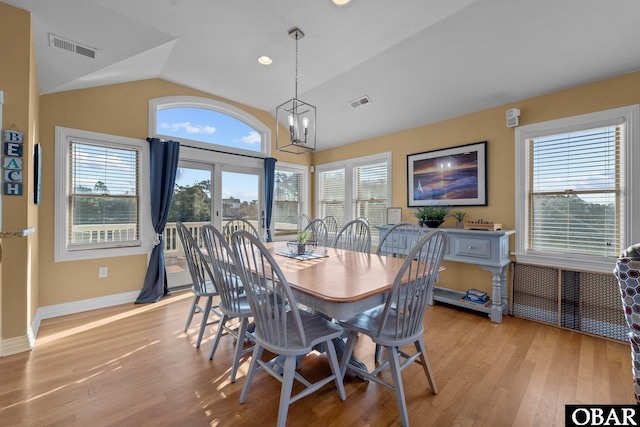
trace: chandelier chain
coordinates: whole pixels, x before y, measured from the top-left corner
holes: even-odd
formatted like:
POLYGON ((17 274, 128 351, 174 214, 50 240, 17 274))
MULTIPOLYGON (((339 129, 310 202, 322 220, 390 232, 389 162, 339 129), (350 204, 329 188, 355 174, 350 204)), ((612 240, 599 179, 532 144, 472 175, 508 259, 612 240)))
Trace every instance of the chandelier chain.
POLYGON ((298 34, 296 31, 295 44, 295 97, 297 100, 298 80, 298 34))

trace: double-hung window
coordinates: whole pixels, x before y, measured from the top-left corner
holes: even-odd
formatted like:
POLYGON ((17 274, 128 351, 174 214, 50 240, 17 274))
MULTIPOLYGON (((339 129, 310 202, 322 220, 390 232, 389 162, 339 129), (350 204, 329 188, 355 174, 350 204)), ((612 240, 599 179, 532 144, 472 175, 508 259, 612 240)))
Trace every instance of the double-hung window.
POLYGON ((353 170, 354 180, 354 185, 355 217, 366 217, 371 224, 380 225, 386 223, 386 211, 388 204, 389 196, 388 183, 389 185, 387 162, 383 161, 377 163, 355 166, 353 170))
POLYGON ((367 217, 371 226, 372 237, 376 239, 378 235, 375 225, 381 225, 386 223, 386 210, 391 199, 391 153, 382 153, 382 154, 352 159, 342 162, 316 166, 317 180, 316 192, 317 196, 316 216, 322 218, 329 216, 334 216, 340 226, 353 219, 360 217, 367 217))
POLYGON ((127 255, 147 252, 148 247, 143 247, 143 239, 149 240, 150 233, 143 223, 149 224, 149 187, 141 177, 149 175, 144 173, 148 157, 147 142, 139 140, 58 127, 56 131, 56 185, 56 210, 55 257, 56 261, 127 255))
POLYGON ((640 186, 636 164, 631 160, 638 157, 637 144, 638 106, 635 106, 521 127, 516 130, 516 229, 516 255, 519 261, 565 268, 582 268, 593 271, 610 272, 615 259, 625 247, 639 237, 634 231, 633 212, 637 213, 637 197, 640 186))
MULTIPOLYGON (((345 224, 347 218, 345 204, 346 196, 345 167, 332 168, 318 172, 318 200, 319 206, 315 209, 319 214, 315 216, 322 218, 329 216, 335 217, 338 224, 341 225, 345 224)), ((318 169, 321 170, 320 166, 318 169)))
POLYGON ((307 170, 306 166, 295 165, 291 164, 282 164, 278 162, 276 164, 274 188, 272 223, 272 228, 274 231, 274 236, 279 236, 294 235, 296 231, 305 225, 301 223, 301 216, 307 212, 306 202, 307 186, 307 170))

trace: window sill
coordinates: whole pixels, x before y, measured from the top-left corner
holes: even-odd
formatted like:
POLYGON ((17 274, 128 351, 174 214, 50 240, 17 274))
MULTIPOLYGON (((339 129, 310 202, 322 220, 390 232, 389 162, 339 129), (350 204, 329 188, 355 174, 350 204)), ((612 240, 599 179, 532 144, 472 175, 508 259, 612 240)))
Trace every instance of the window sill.
POLYGON ((516 262, 524 264, 551 267, 575 271, 584 271, 598 273, 612 274, 616 264, 616 258, 573 257, 565 256, 521 253, 512 253, 516 258, 516 262))

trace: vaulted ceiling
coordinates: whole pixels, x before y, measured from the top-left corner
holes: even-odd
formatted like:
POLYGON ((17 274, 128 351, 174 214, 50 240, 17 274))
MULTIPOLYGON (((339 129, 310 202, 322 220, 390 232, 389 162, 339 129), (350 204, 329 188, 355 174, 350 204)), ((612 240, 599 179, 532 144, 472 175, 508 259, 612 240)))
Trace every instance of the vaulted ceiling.
POLYGON ((298 44, 298 98, 318 108, 318 149, 337 146, 544 94, 640 69, 640 1, 636 0, 354 0, 342 7, 325 0, 2 0, 32 13, 39 86, 41 94, 151 78, 161 78, 276 114, 275 107, 294 96, 295 43, 287 31, 298 26, 306 35, 298 44), (49 46, 50 34, 98 51, 95 59, 49 46), (353 109, 349 102, 366 95, 372 102, 353 109), (257 56, 268 55, 274 59, 270 66, 258 65, 257 56))

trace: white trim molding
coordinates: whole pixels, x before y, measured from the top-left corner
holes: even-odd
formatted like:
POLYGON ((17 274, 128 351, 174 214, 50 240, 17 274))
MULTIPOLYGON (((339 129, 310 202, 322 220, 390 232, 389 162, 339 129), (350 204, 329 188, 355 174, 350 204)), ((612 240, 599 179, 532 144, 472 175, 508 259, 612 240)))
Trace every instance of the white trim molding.
POLYGON ((640 164, 640 104, 618 108, 518 127, 515 132, 515 223, 516 227, 515 250, 513 254, 519 263, 547 266, 566 269, 604 273, 612 273, 617 257, 573 256, 566 254, 539 253, 528 249, 528 209, 527 187, 528 183, 527 140, 541 136, 566 133, 579 130, 625 123, 625 133, 621 148, 624 162, 621 167, 622 195, 624 199, 624 208, 621 233, 621 245, 623 249, 632 244, 640 242, 640 164))
POLYGON ((72 314, 114 306, 123 304, 134 303, 139 295, 139 291, 128 292, 117 294, 77 301, 41 307, 37 310, 32 323, 28 330, 28 335, 8 339, 0 341, 0 357, 2 357, 24 352, 31 351, 35 345, 37 334, 42 320, 72 314))
POLYGON ((2 340, 1 344, 1 348, 2 352, 0 356, 4 357, 24 352, 30 351, 32 348, 29 337, 25 335, 25 336, 16 337, 2 340))
POLYGON ((152 224, 150 206, 150 183, 147 177, 150 176, 149 144, 143 140, 56 126, 55 131, 56 137, 55 160, 55 207, 54 260, 56 262, 134 255, 148 255, 152 248, 152 244, 155 234, 152 224), (69 250, 67 246, 68 209, 69 145, 74 140, 93 142, 100 145, 121 148, 132 148, 138 150, 139 154, 139 171, 138 169, 140 242, 136 246, 106 247, 87 249, 69 250))
POLYGON ((196 147, 205 148, 214 148, 227 152, 237 154, 257 156, 266 156, 270 155, 271 147, 271 130, 267 125, 247 112, 241 109, 229 104, 209 98, 193 96, 169 96, 149 100, 149 134, 158 137, 165 139, 171 139, 176 137, 159 134, 157 131, 157 111, 170 108, 198 108, 211 110, 228 115, 248 125, 260 134, 261 138, 261 152, 251 151, 227 146, 219 145, 193 140, 179 139, 196 147))

